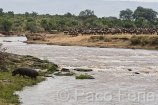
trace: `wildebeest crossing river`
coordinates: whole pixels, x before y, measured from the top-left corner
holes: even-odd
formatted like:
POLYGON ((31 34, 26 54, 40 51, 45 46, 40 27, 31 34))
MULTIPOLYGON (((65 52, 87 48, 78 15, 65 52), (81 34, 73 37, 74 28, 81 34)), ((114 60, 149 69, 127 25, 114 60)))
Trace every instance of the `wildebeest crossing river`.
POLYGON ((76 80, 75 77, 61 77, 47 78, 47 80, 36 85, 32 87, 27 87, 22 91, 16 93, 19 94, 22 105, 36 105, 34 104, 43 105, 132 105, 157 105, 158 101, 158 92, 157 88, 158 84, 158 51, 145 50, 141 50, 109 48, 94 48, 74 46, 58 46, 54 45, 34 44, 26 44, 19 41, 22 40, 26 40, 25 37, 13 38, 5 39, 5 36, 2 40, 10 40, 13 42, 4 42, 2 47, 7 47, 7 52, 10 52, 23 55, 32 55, 38 57, 42 59, 47 59, 57 64, 61 67, 70 68, 74 68, 78 67, 85 68, 92 68, 94 72, 90 72, 90 75, 92 75, 96 78, 92 80, 76 80))

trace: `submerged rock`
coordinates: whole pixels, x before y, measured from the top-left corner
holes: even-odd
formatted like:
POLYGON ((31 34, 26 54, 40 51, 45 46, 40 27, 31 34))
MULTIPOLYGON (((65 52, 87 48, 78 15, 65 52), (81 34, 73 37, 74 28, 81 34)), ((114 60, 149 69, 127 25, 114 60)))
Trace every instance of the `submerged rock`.
POLYGON ((59 66, 53 62, 50 63, 55 66, 57 69, 59 66))
POLYGON ((73 70, 83 72, 87 72, 94 71, 92 69, 88 69, 80 68, 76 68, 73 70))
POLYGON ((62 72, 70 72, 70 70, 66 68, 62 68, 61 71, 62 72))
POLYGON ((96 79, 92 76, 87 74, 81 74, 77 76, 76 75, 76 79, 96 79))
POLYGON ((88 79, 96 79, 92 76, 90 75, 86 75, 90 78, 88 79))
POLYGON ((128 71, 132 71, 132 69, 128 69, 128 71))
POLYGON ((59 76, 72 76, 76 74, 73 72, 55 72, 54 75, 59 76))

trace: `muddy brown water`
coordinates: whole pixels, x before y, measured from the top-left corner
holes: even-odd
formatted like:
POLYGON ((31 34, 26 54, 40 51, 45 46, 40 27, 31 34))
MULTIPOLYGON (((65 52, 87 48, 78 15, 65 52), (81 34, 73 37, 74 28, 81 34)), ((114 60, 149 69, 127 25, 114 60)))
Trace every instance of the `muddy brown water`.
POLYGON ((31 44, 21 43, 27 38, 23 37, 17 37, 5 39, 5 37, 1 37, 0 41, 6 40, 10 40, 13 42, 3 42, 3 47, 7 47, 7 52, 11 52, 16 54, 27 55, 32 55, 38 57, 42 59, 47 59, 57 64, 61 67, 70 68, 70 69, 78 67, 85 68, 93 68, 92 72, 88 73, 96 78, 92 80, 76 80, 74 76, 70 77, 63 76, 63 77, 54 76, 54 78, 47 78, 47 80, 36 85, 31 87, 25 87, 23 91, 15 92, 20 96, 20 100, 22 103, 22 105, 80 105, 157 105, 158 101, 158 71, 157 67, 158 63, 158 51, 146 50, 140 50, 109 48, 94 48, 74 46, 61 46, 38 44, 31 44), (135 72, 141 73, 136 75, 135 72), (131 69, 132 71, 128 70, 131 69))

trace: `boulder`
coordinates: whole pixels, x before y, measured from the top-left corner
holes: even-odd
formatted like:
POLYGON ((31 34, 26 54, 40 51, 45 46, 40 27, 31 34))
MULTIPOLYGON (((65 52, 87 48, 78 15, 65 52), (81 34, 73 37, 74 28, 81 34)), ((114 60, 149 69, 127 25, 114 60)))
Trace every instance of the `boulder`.
POLYGON ((62 72, 70 72, 70 70, 66 68, 62 68, 61 71, 62 72))

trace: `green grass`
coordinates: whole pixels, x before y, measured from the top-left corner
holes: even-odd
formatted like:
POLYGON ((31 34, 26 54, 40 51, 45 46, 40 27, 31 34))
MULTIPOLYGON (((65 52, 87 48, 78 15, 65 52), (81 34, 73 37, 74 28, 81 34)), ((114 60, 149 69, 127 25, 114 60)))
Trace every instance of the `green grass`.
POLYGON ((0 105, 8 105, 10 104, 6 103, 6 101, 0 98, 0 105))
POLYGON ((89 75, 81 74, 77 76, 76 75, 76 79, 95 79, 93 78, 89 75))
POLYGON ((19 75, 13 76, 11 76, 11 72, 0 72, 0 98, 4 100, 1 102, 0 103, 6 102, 7 103, 18 104, 20 103, 18 95, 14 94, 15 91, 19 91, 23 89, 23 87, 28 86, 36 85, 38 83, 45 80, 45 78, 37 77, 37 80, 32 79, 28 77, 24 77, 24 79, 21 75, 21 78, 19 75))
POLYGON ((24 66, 29 67, 36 69, 44 69, 55 70, 58 68, 55 66, 56 65, 51 63, 47 60, 41 60, 38 58, 32 56, 26 55, 28 56, 22 56, 14 54, 9 54, 8 52, 8 57, 4 58, 5 59, 0 59, 1 62, 3 62, 3 66, 4 66, 8 69, 6 70, 0 70, 0 105, 14 104, 16 105, 20 104, 20 103, 18 95, 14 94, 15 91, 19 91, 23 89, 23 87, 28 86, 36 85, 38 83, 45 80, 45 78, 41 78, 46 74, 44 73, 39 72, 39 75, 36 80, 30 78, 26 76, 27 77, 18 76, 20 75, 12 76, 12 70, 13 70, 18 67, 24 66), (35 65, 33 64, 38 63, 42 65, 35 65), (43 63, 47 65, 45 65, 43 67, 43 63), (6 72, 3 72, 4 71, 6 72))
POLYGON ((46 73, 53 73, 57 71, 58 71, 56 67, 53 65, 49 67, 47 71, 49 71, 46 73))

